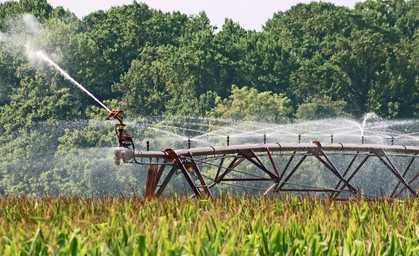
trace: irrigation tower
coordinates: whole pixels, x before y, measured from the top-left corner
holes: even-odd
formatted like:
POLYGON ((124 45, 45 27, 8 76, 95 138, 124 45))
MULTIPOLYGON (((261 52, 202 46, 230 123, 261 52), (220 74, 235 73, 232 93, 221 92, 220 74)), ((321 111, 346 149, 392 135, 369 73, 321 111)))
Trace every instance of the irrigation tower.
POLYGON ((121 147, 116 149, 114 158, 116 163, 122 161, 148 165, 148 171, 144 197, 156 197, 161 196, 175 175, 181 175, 187 183, 191 194, 197 197, 214 197, 214 192, 226 187, 235 187, 243 191, 252 191, 257 190, 261 194, 265 195, 273 193, 310 194, 320 194, 336 199, 343 199, 351 197, 371 197, 382 196, 391 198, 410 197, 418 197, 418 184, 419 170, 415 164, 418 160, 419 147, 398 145, 359 144, 323 143, 314 140, 310 143, 266 143, 266 138, 262 144, 251 144, 229 145, 228 138, 225 146, 216 146, 180 149, 168 149, 161 151, 140 151, 121 147), (322 182, 317 182, 321 176, 322 182))

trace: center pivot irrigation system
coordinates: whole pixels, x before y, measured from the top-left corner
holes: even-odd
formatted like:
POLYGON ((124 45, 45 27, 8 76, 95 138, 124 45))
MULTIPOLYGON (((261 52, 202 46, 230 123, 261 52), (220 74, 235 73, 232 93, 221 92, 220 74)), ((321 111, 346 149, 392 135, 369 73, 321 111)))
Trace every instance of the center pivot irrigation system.
POLYGON ((116 132, 120 146, 114 152, 114 163, 119 166, 121 160, 126 163, 135 163, 148 166, 148 170, 145 191, 145 197, 157 197, 162 195, 175 174, 183 176, 195 197, 214 197, 216 191, 229 187, 235 187, 239 191, 244 191, 266 195, 270 193, 283 193, 324 194, 334 199, 344 199, 349 197, 368 196, 383 196, 392 198, 409 197, 417 198, 419 190, 418 182, 419 172, 415 164, 418 160, 419 147, 398 145, 357 144, 327 143, 323 144, 318 141, 313 141, 309 143, 266 143, 266 136, 262 144, 250 144, 230 145, 228 136, 225 146, 218 146, 191 148, 189 140, 187 149, 166 149, 162 151, 136 150, 131 136, 124 131, 124 125, 120 110, 112 110, 106 119, 117 119, 116 132), (324 178, 321 186, 316 181, 320 177, 324 178), (374 195, 364 192, 372 189, 376 191, 374 195), (369 162, 375 163, 372 167, 369 162))
POLYGON ((353 196, 387 196, 391 198, 408 197, 417 197, 419 190, 419 172, 418 159, 419 147, 414 146, 365 144, 347 144, 335 143, 321 144, 318 140, 311 143, 266 143, 266 136, 262 144, 250 144, 230 145, 228 135, 226 146, 191 148, 189 140, 187 149, 166 149, 162 151, 148 151, 136 151, 132 136, 125 132, 122 111, 117 109, 111 110, 100 101, 41 51, 37 51, 36 56, 53 66, 67 79, 77 86, 109 112, 107 120, 115 119, 119 121, 115 129, 120 146, 114 152, 114 163, 119 165, 120 161, 148 165, 148 170, 145 191, 145 197, 153 197, 162 195, 171 180, 179 181, 173 178, 176 173, 184 177, 194 196, 199 197, 214 197, 216 192, 224 189, 234 187, 238 190, 253 193, 257 191, 264 195, 271 193, 305 193, 309 194, 318 193, 326 194, 333 198, 345 198, 353 196))

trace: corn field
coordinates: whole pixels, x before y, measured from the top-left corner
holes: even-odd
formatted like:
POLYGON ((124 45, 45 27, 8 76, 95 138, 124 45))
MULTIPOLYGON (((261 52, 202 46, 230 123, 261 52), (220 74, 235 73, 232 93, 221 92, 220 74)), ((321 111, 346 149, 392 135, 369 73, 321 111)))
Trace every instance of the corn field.
POLYGON ((73 197, 46 197, 35 199, 24 197, 0 197, 0 255, 7 255, 256 255, 419 255, 419 200, 390 201, 386 200, 367 201, 359 199, 342 202, 312 198, 290 197, 254 197, 223 195, 214 200, 206 199, 191 199, 175 195, 170 197, 148 200, 134 196, 130 197, 90 199, 73 197))

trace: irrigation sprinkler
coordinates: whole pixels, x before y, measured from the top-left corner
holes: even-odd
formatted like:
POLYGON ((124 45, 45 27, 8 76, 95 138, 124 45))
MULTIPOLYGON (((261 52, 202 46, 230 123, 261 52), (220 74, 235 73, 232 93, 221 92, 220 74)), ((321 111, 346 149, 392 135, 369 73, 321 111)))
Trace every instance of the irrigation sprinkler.
POLYGON ((217 188, 232 186, 248 186, 265 194, 289 193, 324 194, 331 198, 368 197, 373 196, 359 191, 366 191, 372 186, 376 186, 379 190, 386 185, 393 192, 387 197, 394 198, 402 196, 418 197, 418 193, 415 188, 419 175, 419 171, 411 166, 418 156, 419 147, 411 146, 364 144, 321 143, 317 140, 310 143, 283 143, 247 144, 179 149, 167 149, 163 151, 135 151, 134 155, 127 148, 121 148, 119 155, 124 156, 127 162, 127 157, 134 157, 147 159, 151 162, 141 162, 149 166, 146 185, 146 196, 152 197, 162 195, 175 173, 182 174, 195 197, 212 197, 217 188), (303 175, 308 166, 323 170, 324 176, 329 178, 328 187, 306 183, 316 177, 303 175), (380 164, 379 170, 372 170, 375 175, 370 184, 366 183, 361 173, 368 171, 368 162, 380 164), (345 157, 351 159, 343 166, 338 166, 335 157, 341 158, 345 157), (396 158, 406 159, 410 163, 405 167, 396 164, 396 158), (389 182, 380 183, 380 176, 384 176, 389 182), (216 169, 216 172, 205 172, 205 168, 216 169), (163 159, 161 163, 151 161, 151 159, 163 159), (247 170, 248 164, 253 166, 252 170, 247 170))
POLYGON ((124 129, 125 125, 126 126, 123 122, 123 118, 121 114, 122 110, 117 109, 113 109, 108 115, 105 120, 109 120, 116 119, 120 122, 116 124, 115 131, 118 139, 119 145, 119 147, 130 148, 134 146, 132 136, 127 133, 124 129))
POLYGON ((362 125, 357 125, 362 133, 361 144, 354 144, 334 143, 333 135, 330 136, 330 143, 322 143, 315 141, 308 143, 301 143, 301 134, 298 134, 298 143, 267 143, 266 133, 263 137, 263 144, 246 144, 230 145, 230 136, 227 136, 227 146, 213 146, 192 148, 190 138, 186 149, 166 149, 162 151, 150 151, 150 146, 147 140, 146 152, 136 150, 133 141, 133 137, 126 132, 122 114, 122 110, 116 109, 111 110, 55 63, 43 52, 38 51, 36 55, 54 67, 67 79, 76 85, 109 112, 105 120, 115 119, 119 121, 116 125, 115 130, 118 140, 119 146, 114 152, 114 164, 119 165, 121 160, 126 163, 135 163, 148 166, 145 194, 146 198, 159 196, 163 193, 175 174, 181 174, 189 186, 194 196, 199 197, 213 197, 215 190, 231 186, 258 191, 264 195, 275 193, 316 193, 326 194, 331 198, 347 198, 353 196, 371 196, 359 191, 365 191, 375 185, 381 193, 383 186, 391 187, 392 192, 387 197, 394 198, 410 196, 417 198, 419 187, 418 181, 419 171, 414 162, 418 158, 419 146, 394 145, 394 137, 391 138, 391 145, 365 144, 364 132, 368 118, 375 117, 370 113, 365 116, 362 125), (327 178, 327 182, 321 186, 314 182, 318 177, 327 178), (372 177, 368 183, 362 173, 367 171, 372 177), (381 165, 377 168, 366 168, 369 162, 381 165), (341 160, 346 157, 351 159, 347 162, 341 160), (401 164, 396 162, 398 158, 402 158, 401 164), (137 163, 136 159, 141 157, 142 161, 137 163))
MULTIPOLYGON (((74 79, 64 70, 57 64, 48 57, 48 55, 41 51, 37 51, 35 54, 42 60, 46 62, 60 72, 63 76, 63 77, 71 82, 83 91, 109 113, 106 118, 106 120, 116 119, 120 122, 116 125, 115 130, 119 143, 119 147, 124 148, 130 148, 134 153, 135 151, 135 147, 131 136, 124 129, 125 125, 123 122, 122 110, 116 109, 111 110, 102 102, 83 86, 74 79)), ((133 153, 130 154, 126 151, 115 151, 114 163, 119 166, 121 158, 124 162, 128 159, 133 159, 135 162, 135 154, 133 153)))

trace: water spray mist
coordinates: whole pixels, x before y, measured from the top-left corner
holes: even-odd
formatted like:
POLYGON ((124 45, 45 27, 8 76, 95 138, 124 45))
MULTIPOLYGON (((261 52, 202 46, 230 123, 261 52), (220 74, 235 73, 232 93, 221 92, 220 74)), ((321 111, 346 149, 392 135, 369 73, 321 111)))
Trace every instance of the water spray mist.
MULTIPOLYGON (((132 148, 133 152, 135 149, 135 147, 131 136, 124 131, 125 124, 123 122, 123 118, 120 114, 122 110, 115 109, 111 111, 108 107, 99 100, 83 86, 72 78, 71 76, 54 62, 44 53, 41 51, 37 51, 36 56, 47 62, 50 65, 57 69, 65 78, 69 80, 87 94, 105 109, 109 112, 108 116, 106 118, 107 120, 116 119, 120 122, 116 126, 116 132, 118 139, 120 147, 128 148, 132 148)), ((126 160, 122 157, 118 157, 118 159, 115 159, 115 163, 119 162, 119 158, 126 160)))
POLYGON ((84 87, 79 83, 72 78, 68 73, 61 68, 54 62, 44 53, 41 51, 37 51, 36 54, 38 57, 45 61, 49 64, 54 67, 67 79, 77 86, 86 93, 93 99, 98 103, 105 109, 109 112, 111 112, 111 110, 99 100, 91 93, 84 87))

